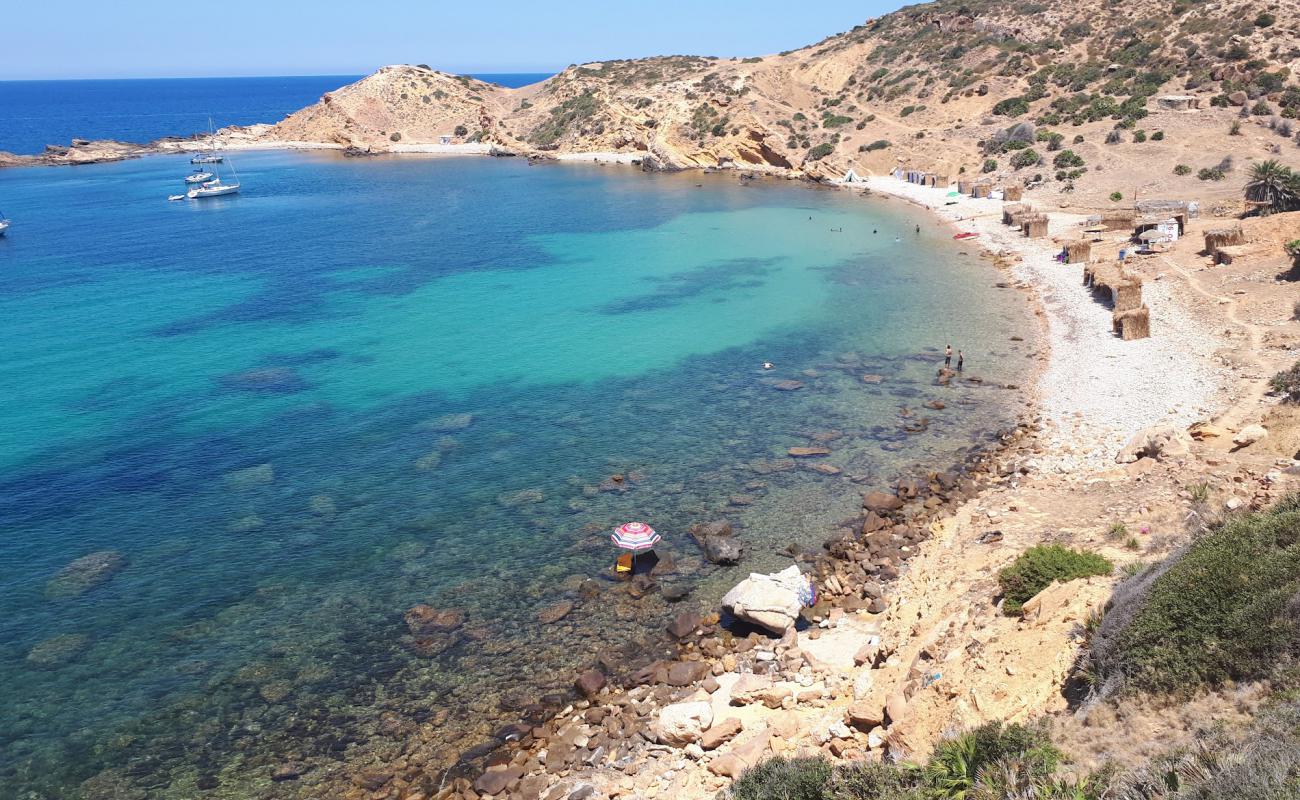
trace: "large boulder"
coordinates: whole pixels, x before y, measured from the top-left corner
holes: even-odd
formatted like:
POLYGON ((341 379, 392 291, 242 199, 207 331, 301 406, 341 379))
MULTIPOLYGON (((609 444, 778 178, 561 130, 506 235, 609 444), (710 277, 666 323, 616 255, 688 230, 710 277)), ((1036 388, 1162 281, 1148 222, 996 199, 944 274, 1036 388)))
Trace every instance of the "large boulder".
POLYGON ((700 548, 706 560, 717 565, 735 565, 743 558, 743 546, 733 538, 733 530, 731 524, 725 521, 716 521, 707 523, 698 523, 690 527, 689 533, 700 548))
POLYGON ((683 746, 700 741, 704 731, 713 723, 713 712, 711 703, 705 700, 676 703, 666 706, 661 709, 656 730, 658 742, 673 746, 683 746))
POLYGON ((1192 437, 1181 429, 1171 426, 1154 426, 1138 432, 1119 453, 1116 457, 1116 462, 1122 464, 1133 463, 1144 457, 1160 460, 1168 458, 1181 458, 1189 455, 1192 437))
POLYGON ((897 495, 879 491, 871 491, 863 497, 863 507, 867 510, 883 517, 902 508, 903 502, 897 495))
POLYGON ((1244 427, 1238 433, 1234 435, 1232 440, 1237 449, 1243 448, 1256 443, 1264 439, 1268 436, 1268 432, 1263 426, 1256 424, 1252 424, 1244 427))
POLYGON ((112 549, 90 553, 69 563, 47 582, 44 592, 48 598, 63 598, 76 597, 109 580, 126 565, 126 559, 122 554, 112 549))
POLYGON ((777 573, 769 574, 754 573, 727 592, 722 601, 723 608, 739 619, 762 627, 777 634, 783 634, 793 626, 803 606, 801 593, 807 583, 796 564, 777 573))

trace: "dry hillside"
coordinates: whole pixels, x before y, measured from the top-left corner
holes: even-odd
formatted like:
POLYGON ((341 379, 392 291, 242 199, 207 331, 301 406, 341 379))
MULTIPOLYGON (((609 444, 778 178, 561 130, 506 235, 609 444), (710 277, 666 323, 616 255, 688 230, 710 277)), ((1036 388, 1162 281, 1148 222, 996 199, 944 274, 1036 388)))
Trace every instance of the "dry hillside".
POLYGON ((507 89, 417 66, 389 66, 287 118, 266 134, 273 139, 343 143, 377 151, 418 144, 483 142, 525 153, 618 152, 644 154, 648 166, 682 168, 732 165, 832 178, 850 166, 877 173, 901 162, 952 174, 989 172, 1033 182, 1039 176, 1046 192, 1078 192, 1071 204, 1105 205, 1112 191, 1129 195, 1162 183, 1212 199, 1239 196, 1242 161, 1295 152, 1291 119, 1300 114, 1300 86, 1291 76, 1300 52, 1300 21, 1295 2, 1121 2, 1093 0, 1063 5, 941 1, 900 10, 794 52, 740 59, 676 56, 575 65, 535 87, 507 89), (1174 94, 1194 96, 1199 110, 1163 110, 1156 98, 1174 94))

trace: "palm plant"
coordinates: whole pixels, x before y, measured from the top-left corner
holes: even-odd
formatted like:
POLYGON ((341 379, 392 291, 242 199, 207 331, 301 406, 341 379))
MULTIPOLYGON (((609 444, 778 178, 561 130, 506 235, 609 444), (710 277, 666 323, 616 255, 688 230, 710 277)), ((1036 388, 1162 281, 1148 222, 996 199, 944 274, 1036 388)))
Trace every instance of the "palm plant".
POLYGON ((1290 169, 1272 158, 1253 165, 1250 180, 1246 186, 1246 200, 1259 204, 1260 213, 1265 214, 1293 210, 1300 207, 1300 181, 1290 169))

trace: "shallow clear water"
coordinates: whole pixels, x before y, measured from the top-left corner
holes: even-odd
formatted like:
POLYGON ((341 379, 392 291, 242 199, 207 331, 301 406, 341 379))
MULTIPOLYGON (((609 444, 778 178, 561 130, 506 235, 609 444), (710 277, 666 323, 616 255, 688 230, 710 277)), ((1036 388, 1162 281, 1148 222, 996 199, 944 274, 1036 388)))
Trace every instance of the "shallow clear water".
POLYGON ((422 722, 450 710, 439 732, 451 756, 518 713, 497 695, 563 691, 600 650, 643 642, 677 609, 656 594, 637 600, 607 577, 613 556, 606 531, 621 521, 646 518, 667 536, 661 553, 677 562, 659 581, 693 589, 685 604, 707 607, 746 570, 781 566, 778 549, 792 541, 814 547, 856 510, 858 491, 916 465, 949 466, 1014 418, 1020 399, 997 385, 1020 382, 1029 370, 1033 323, 1021 295, 995 288, 996 274, 913 208, 785 183, 739 184, 733 176, 653 175, 597 166, 529 166, 521 160, 383 159, 262 153, 236 159, 245 190, 235 198, 168 204, 189 164, 172 156, 79 168, 0 171, 0 195, 16 225, 0 246, 0 387, 0 684, 0 797, 60 796, 88 777, 102 794, 190 797, 200 775, 243 792, 293 792, 266 778, 291 753, 315 767, 399 740, 384 714, 422 722), (411 645, 401 614, 418 601, 466 610, 467 625, 435 655, 411 645), (730 518, 751 553, 732 570, 705 565, 684 534, 691 522, 730 518), (121 555, 121 569, 85 586, 56 577, 71 560, 104 550, 121 555), (983 385, 933 386, 938 348, 951 339, 983 385), (784 451, 830 430, 834 476, 793 464, 784 451), (567 597, 577 606, 560 624, 540 625, 536 610, 567 597), (918 434, 901 429, 922 417, 929 426, 918 434))

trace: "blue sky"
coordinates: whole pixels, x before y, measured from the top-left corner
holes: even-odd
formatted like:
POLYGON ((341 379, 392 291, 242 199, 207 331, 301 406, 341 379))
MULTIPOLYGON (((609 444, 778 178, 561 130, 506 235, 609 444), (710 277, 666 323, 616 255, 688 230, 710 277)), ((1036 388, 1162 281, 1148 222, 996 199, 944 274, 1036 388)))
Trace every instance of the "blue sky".
POLYGON ((803 46, 901 5, 901 0, 824 0, 814 3, 749 0, 745 3, 671 0, 641 3, 583 0, 538 3, 519 0, 383 3, 330 0, 221 0, 209 4, 174 0, 62 0, 54 5, 20 0, 4 4, 4 41, 0 51, 0 79, 163 77, 319 74, 362 74, 387 63, 423 63, 454 72, 544 72, 587 61, 663 54, 756 55, 803 46))

